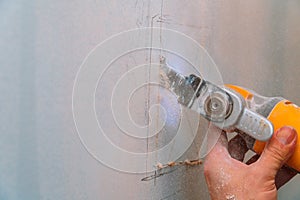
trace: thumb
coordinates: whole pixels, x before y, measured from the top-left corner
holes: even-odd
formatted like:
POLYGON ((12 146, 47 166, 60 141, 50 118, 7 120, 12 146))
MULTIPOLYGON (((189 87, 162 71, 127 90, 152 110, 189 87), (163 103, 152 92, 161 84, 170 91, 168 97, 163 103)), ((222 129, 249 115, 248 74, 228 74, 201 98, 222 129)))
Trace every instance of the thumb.
POLYGON ((293 153, 295 149, 297 137, 297 133, 296 130, 291 127, 285 126, 278 130, 267 144, 260 158, 257 163, 263 171, 263 174, 269 176, 273 179, 276 175, 278 171, 286 161, 290 158, 293 153))

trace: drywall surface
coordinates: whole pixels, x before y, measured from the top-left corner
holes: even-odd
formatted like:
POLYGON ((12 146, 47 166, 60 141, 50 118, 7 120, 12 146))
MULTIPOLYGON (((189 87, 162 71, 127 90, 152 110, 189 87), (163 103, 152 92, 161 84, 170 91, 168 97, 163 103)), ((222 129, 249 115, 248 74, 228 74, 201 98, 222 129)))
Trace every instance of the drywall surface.
MULTIPOLYGON (((300 105, 299 86, 300 68, 297 66, 300 60, 300 21, 300 4, 296 1, 256 1, 164 0, 113 0, 107 1, 103 0, 71 1, 66 0, 22 1, 0 1, 0 103, 0 199, 133 199, 209 199, 203 175, 202 165, 190 166, 182 166, 170 171, 162 176, 145 181, 140 181, 144 178, 153 175, 154 161, 147 163, 147 158, 143 163, 145 173, 130 173, 116 168, 119 164, 127 163, 126 167, 135 168, 139 163, 128 163, 125 158, 112 155, 108 158, 120 158, 110 160, 113 166, 99 161, 80 138, 74 122, 74 114, 72 110, 72 95, 76 76, 86 57, 97 45, 113 35, 136 28, 155 27, 162 29, 171 29, 185 34, 204 47, 215 61, 224 82, 245 86, 265 95, 282 95, 300 105)), ((95 114, 103 125, 103 129, 113 143, 130 152, 148 153, 168 144, 177 133, 183 111, 189 120, 199 120, 195 115, 179 107, 169 93, 148 85, 136 91, 128 104, 133 121, 141 126, 150 124, 148 112, 152 104, 160 104, 168 110, 152 109, 151 120, 155 127, 162 127, 161 121, 165 122, 163 131, 149 140, 130 141, 115 124, 111 114, 109 95, 117 81, 125 74, 129 77, 128 87, 135 83, 134 74, 127 73, 133 70, 138 65, 158 63, 160 55, 166 56, 177 69, 187 73, 196 72, 185 59, 169 52, 145 48, 122 56, 111 64, 95 90, 95 114)), ((196 134, 186 136, 189 140, 194 137, 191 144, 178 160, 192 159, 197 158, 207 125, 205 121, 200 119, 199 131, 191 130, 194 125, 183 124, 181 132, 196 134)), ((151 46, 151 41, 160 41, 161 47, 172 47, 172 34, 156 34, 156 31, 145 33, 141 30, 141 35, 130 42, 144 43, 151 46)), ((296 199, 300 195, 297 186, 300 180, 297 176, 293 181, 280 190, 279 199, 296 199)), ((191 57, 191 61, 197 61, 199 55, 193 51, 189 52, 187 44, 179 40, 179 44, 191 57)), ((145 70, 140 80, 148 80, 150 71, 145 70)), ((165 154, 157 154, 157 162, 167 159, 165 154)), ((170 150, 168 156, 172 157, 179 149, 170 150)), ((107 49, 107 56, 112 55, 112 51, 107 49)), ((122 101, 122 95, 117 98, 122 101)), ((142 131, 140 137, 145 136, 142 131)), ((98 150, 104 148, 99 145, 98 150)), ((123 43, 119 42, 120 48, 123 43)))

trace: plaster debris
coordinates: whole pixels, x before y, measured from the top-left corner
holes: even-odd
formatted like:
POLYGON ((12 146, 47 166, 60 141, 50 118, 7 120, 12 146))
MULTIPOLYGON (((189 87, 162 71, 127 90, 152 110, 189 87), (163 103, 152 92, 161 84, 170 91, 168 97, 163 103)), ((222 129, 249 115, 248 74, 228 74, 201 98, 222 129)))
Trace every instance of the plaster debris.
POLYGON ((157 163, 155 172, 152 175, 142 178, 141 181, 148 181, 162 176, 166 174, 169 174, 179 168, 177 167, 184 166, 192 167, 195 166, 200 165, 204 162, 203 161, 199 159, 191 160, 186 159, 185 161, 179 161, 177 162, 173 161, 166 163, 168 164, 157 163))

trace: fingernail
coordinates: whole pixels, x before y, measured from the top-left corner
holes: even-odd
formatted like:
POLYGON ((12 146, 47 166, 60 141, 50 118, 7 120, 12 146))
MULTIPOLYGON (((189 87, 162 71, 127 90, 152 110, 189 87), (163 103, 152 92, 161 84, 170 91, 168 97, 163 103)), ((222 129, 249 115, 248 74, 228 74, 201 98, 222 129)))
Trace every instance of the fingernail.
POLYGON ((276 136, 279 141, 280 142, 284 145, 288 145, 289 144, 293 141, 297 134, 295 129, 291 127, 286 126, 281 128, 277 131, 276 136))

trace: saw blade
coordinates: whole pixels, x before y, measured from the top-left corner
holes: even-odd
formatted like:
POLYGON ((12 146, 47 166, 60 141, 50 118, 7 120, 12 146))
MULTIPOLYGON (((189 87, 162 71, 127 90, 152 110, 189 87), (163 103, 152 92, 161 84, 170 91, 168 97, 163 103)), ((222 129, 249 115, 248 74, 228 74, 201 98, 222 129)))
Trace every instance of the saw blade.
POLYGON ((189 77, 187 77, 176 71, 169 66, 165 63, 162 63, 161 68, 160 76, 160 81, 163 86, 176 94, 178 102, 183 105, 187 107, 189 107, 193 102, 196 97, 196 91, 193 87, 190 81, 189 77))

